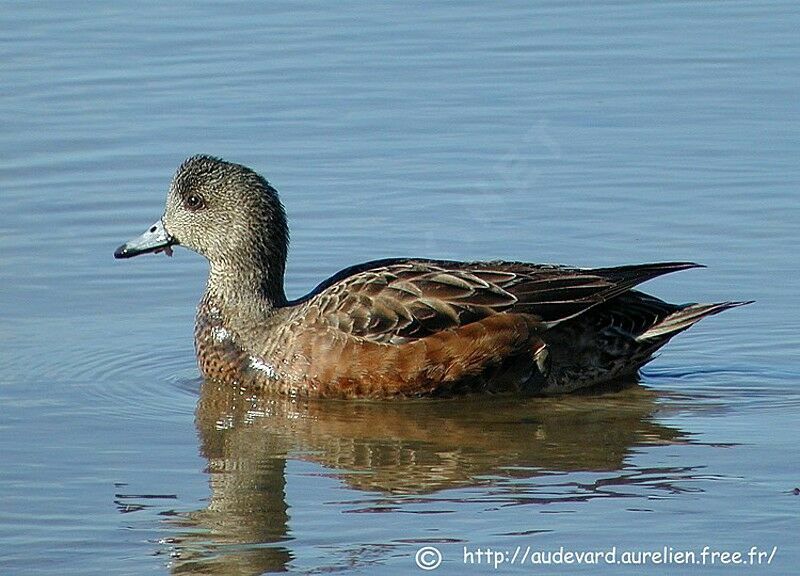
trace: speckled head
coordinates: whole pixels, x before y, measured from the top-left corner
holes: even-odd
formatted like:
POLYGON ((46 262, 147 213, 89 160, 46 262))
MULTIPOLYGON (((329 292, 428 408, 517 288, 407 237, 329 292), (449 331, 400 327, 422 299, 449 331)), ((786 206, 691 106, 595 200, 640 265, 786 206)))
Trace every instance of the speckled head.
POLYGON ((236 287, 237 292, 253 287, 274 303, 283 302, 283 279, 288 241, 288 231, 285 214, 275 189, 261 176, 247 167, 205 155, 188 158, 177 170, 169 190, 163 217, 144 234, 120 247, 114 254, 120 259, 148 252, 168 251, 172 245, 181 245, 206 257, 212 266, 208 285, 236 287))

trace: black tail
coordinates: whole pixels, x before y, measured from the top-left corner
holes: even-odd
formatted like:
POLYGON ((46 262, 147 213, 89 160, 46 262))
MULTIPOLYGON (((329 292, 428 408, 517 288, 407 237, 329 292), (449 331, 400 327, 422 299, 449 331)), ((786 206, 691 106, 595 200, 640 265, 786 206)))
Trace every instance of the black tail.
POLYGON ((634 374, 653 358, 653 354, 674 336, 706 317, 751 302, 727 302, 711 304, 695 304, 679 305, 671 304, 635 290, 630 290, 613 299, 592 308, 581 315, 559 325, 543 335, 549 350, 549 368, 545 372, 545 384, 542 393, 560 393, 587 387, 634 374))
POLYGON ((641 342, 652 341, 652 339, 666 336, 670 337, 690 327, 705 317, 717 314, 726 310, 751 303, 754 301, 733 301, 710 304, 689 304, 681 307, 647 329, 636 337, 636 341, 641 342))

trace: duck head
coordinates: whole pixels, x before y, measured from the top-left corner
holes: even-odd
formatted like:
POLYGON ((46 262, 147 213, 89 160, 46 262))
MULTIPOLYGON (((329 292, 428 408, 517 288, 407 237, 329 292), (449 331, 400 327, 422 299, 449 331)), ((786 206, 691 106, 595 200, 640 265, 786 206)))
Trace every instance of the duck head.
POLYGON ((163 216, 144 233, 119 247, 113 255, 117 258, 128 258, 142 254, 164 252, 171 256, 173 246, 183 246, 204 256, 211 264, 210 286, 214 280, 236 282, 239 290, 245 290, 250 285, 262 291, 272 292, 272 299, 281 299, 283 292, 283 275, 288 245, 288 231, 285 213, 276 191, 264 178, 249 168, 206 155, 198 155, 187 159, 177 170, 170 187, 163 216))

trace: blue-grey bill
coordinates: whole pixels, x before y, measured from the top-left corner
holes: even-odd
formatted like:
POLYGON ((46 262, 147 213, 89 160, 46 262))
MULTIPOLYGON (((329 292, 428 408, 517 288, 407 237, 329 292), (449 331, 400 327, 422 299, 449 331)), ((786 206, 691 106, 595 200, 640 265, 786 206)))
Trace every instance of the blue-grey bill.
POLYGON ((114 253, 114 258, 128 258, 146 253, 163 251, 171 257, 172 253, 171 247, 178 242, 166 231, 161 218, 155 223, 148 230, 138 237, 133 239, 118 247, 114 253))

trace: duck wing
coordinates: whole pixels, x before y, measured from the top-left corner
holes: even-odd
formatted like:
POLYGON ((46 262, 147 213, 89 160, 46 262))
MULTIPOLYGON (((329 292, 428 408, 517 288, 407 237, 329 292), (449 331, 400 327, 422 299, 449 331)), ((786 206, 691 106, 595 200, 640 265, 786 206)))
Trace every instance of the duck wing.
POLYGON ((609 268, 586 269, 516 262, 464 262, 412 259, 394 259, 370 262, 346 269, 319 285, 311 294, 294 304, 305 303, 306 318, 323 322, 347 334, 373 342, 401 344, 448 330, 462 327, 500 313, 525 314, 546 330, 622 293, 647 280, 674 271, 697 267, 697 264, 682 262, 647 264, 609 268))

